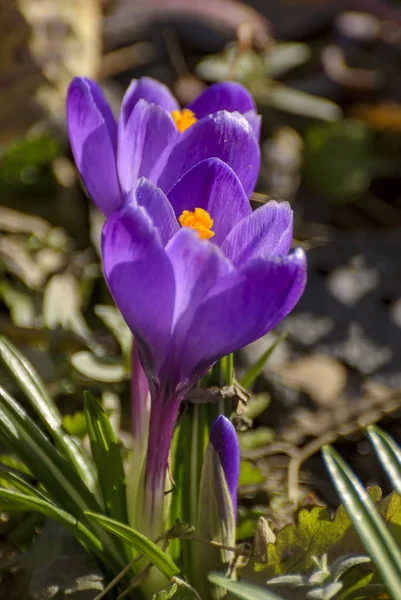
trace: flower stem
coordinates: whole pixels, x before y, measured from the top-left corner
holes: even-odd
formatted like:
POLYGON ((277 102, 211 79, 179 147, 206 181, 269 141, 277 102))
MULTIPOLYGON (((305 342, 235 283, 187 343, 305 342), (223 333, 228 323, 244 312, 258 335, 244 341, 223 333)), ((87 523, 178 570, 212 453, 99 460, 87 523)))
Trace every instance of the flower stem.
POLYGON ((164 516, 163 512, 166 473, 168 464, 170 447, 175 423, 179 406, 182 400, 181 394, 172 398, 157 390, 152 398, 145 478, 144 511, 146 534, 153 537, 159 534, 164 528, 164 516))

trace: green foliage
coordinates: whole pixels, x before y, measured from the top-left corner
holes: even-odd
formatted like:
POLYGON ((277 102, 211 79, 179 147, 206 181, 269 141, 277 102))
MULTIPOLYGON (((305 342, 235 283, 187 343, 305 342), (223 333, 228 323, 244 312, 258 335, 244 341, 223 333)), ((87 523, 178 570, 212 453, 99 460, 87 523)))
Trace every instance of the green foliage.
MULTIPOLYGON (((173 478, 175 482, 175 492, 172 499, 169 524, 172 526, 177 519, 189 523, 194 526, 197 522, 198 516, 199 491, 202 467, 205 451, 208 441, 210 426, 212 422, 211 406, 194 404, 189 406, 178 427, 175 432, 172 447, 172 458, 173 478)), ((177 557, 182 553, 187 577, 191 582, 195 571, 195 559, 196 549, 193 543, 188 541, 181 544, 178 540, 173 540, 171 544, 172 556, 177 557)))
MULTIPOLYGON (((278 532, 275 545, 269 544, 267 551, 267 565, 259 565, 261 569, 268 567, 268 573, 281 575, 296 571, 300 573, 306 573, 315 566, 314 557, 326 554, 332 559, 348 553, 361 552, 362 547, 355 535, 350 518, 342 505, 338 510, 332 520, 329 509, 318 506, 311 509, 302 509, 298 515, 297 523, 287 525, 278 532)), ((369 493, 377 502, 382 494, 378 488, 372 488, 369 493)))
POLYGON ((383 521, 366 491, 351 470, 332 447, 323 447, 323 456, 331 477, 358 534, 381 575, 386 587, 392 598, 397 599, 401 588, 401 552, 390 532, 383 521))
POLYGON ((238 540, 242 540, 246 538, 251 538, 255 533, 255 531, 259 518, 264 516, 266 512, 266 507, 253 506, 248 508, 240 507, 238 508, 237 521, 236 536, 238 540))
POLYGON ((229 79, 234 79, 247 86, 258 104, 270 106, 287 112, 315 119, 334 120, 340 117, 341 111, 337 105, 327 99, 309 94, 282 84, 274 79, 281 76, 288 71, 307 61, 310 54, 309 48, 303 43, 276 43, 268 48, 265 53, 257 52, 249 48, 245 49, 237 44, 229 44, 222 53, 206 57, 197 65, 197 73, 209 81, 223 81, 229 79))
POLYGON ((101 514, 92 513, 88 512, 87 515, 107 531, 112 533, 120 539, 125 541, 133 547, 152 563, 165 577, 170 578, 180 573, 179 569, 171 559, 155 544, 143 535, 124 524, 109 518, 101 514))
POLYGON ((377 426, 371 426, 367 428, 367 433, 376 453, 394 488, 397 493, 401 495, 401 449, 392 438, 377 426))
POLYGON ((99 483, 107 512, 110 516, 124 523, 128 521, 127 511, 125 477, 124 469, 120 452, 113 429, 105 412, 101 406, 89 392, 84 393, 85 403, 84 407, 88 433, 90 441, 92 453, 97 469, 99 483))
POLYGON ((243 581, 234 581, 227 578, 223 575, 218 573, 211 573, 209 576, 209 580, 214 584, 226 589, 228 591, 233 595, 241 600, 281 600, 283 599, 273 593, 251 583, 243 581))
POLYGON ((338 203, 351 201, 361 196, 370 186, 373 157, 372 136, 367 126, 357 121, 344 120, 338 123, 313 125, 307 132, 305 139, 304 174, 306 183, 331 200, 338 203))
POLYGON ((46 175, 49 163, 59 154, 59 149, 57 143, 47 135, 41 135, 31 136, 15 141, 9 145, 0 158, 0 182, 2 182, 2 186, 6 191, 13 190, 20 193, 23 191, 31 192, 32 186, 38 186, 42 189, 48 187, 50 183, 49 179, 46 175))
POLYGON ((255 364, 251 365, 247 371, 243 376, 240 382, 241 386, 245 388, 250 388, 257 378, 261 373, 266 363, 269 359, 271 355, 279 344, 285 340, 287 336, 287 332, 283 332, 274 342, 260 357, 255 364))
POLYGON ((275 436, 273 429, 269 427, 265 426, 261 426, 238 434, 240 446, 242 452, 250 451, 261 447, 265 447, 269 445, 273 440, 275 436))
POLYGON ((240 466, 239 485, 240 486, 255 485, 263 482, 265 478, 257 466, 250 461, 246 460, 241 460, 240 466))
POLYGON ((95 483, 93 465, 89 457, 80 445, 69 435, 65 432, 61 415, 35 370, 29 362, 5 336, 0 336, 0 357, 20 388, 24 393, 49 433, 59 451, 69 460, 85 483, 90 489, 94 489, 95 483))
POLYGON ((75 437, 82 438, 87 434, 87 430, 86 419, 84 413, 80 411, 73 414, 68 414, 63 417, 62 423, 64 428, 70 435, 75 437))
POLYGON ((53 440, 54 445, 19 404, 4 390, 0 387, 0 435, 14 452, 25 469, 17 469, 12 465, 4 464, 0 466, 0 481, 6 485, 0 488, 0 508, 5 511, 33 511, 53 520, 70 530, 85 548, 97 556, 107 574, 114 576, 123 571, 120 585, 128 586, 131 567, 126 568, 132 556, 126 544, 134 546, 139 556, 143 555, 168 578, 179 573, 179 569, 163 551, 145 537, 123 524, 127 521, 125 486, 123 466, 115 435, 105 412, 95 399, 87 395, 85 401, 86 426, 91 444, 92 454, 95 465, 76 440, 69 435, 64 428, 61 416, 34 369, 6 339, 0 337, 0 355, 11 373, 25 394, 53 440), (117 517, 122 523, 109 519, 103 512, 103 504, 109 514, 117 517), (102 492, 100 497, 97 488, 97 481, 102 492), (35 480, 41 484, 37 488, 35 480))
MULTIPOLYGON (((370 562, 370 558, 365 556, 354 555, 342 557, 329 566, 327 560, 327 555, 323 555, 322 560, 314 559, 318 568, 306 577, 298 574, 280 576, 267 581, 268 586, 275 590, 279 591, 283 588, 293 591, 293 596, 290 592, 286 594, 286 598, 297 598, 298 594, 296 590, 300 588, 305 600, 330 600, 338 597, 344 586, 344 577, 352 570, 356 567, 370 562)), ((365 583, 366 575, 362 571, 360 578, 365 583)), ((372 576, 368 573, 368 578, 372 576)))
POLYGON ((120 358, 101 356, 97 356, 91 352, 83 350, 72 355, 71 362, 75 369, 81 373, 81 374, 90 379, 107 383, 117 383, 122 381, 127 378, 128 374, 127 368, 120 358))
POLYGON ((169 600, 174 596, 175 596, 178 590, 178 585, 174 582, 170 587, 170 588, 166 590, 162 590, 154 595, 151 600, 169 600))

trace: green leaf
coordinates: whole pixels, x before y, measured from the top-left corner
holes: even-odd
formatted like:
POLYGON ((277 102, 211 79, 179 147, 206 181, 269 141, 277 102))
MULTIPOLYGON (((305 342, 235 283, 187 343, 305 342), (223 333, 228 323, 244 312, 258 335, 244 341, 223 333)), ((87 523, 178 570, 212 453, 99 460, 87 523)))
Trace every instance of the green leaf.
POLYGON ((249 419, 254 419, 258 417, 266 410, 270 403, 271 397, 267 392, 259 394, 253 394, 247 403, 245 410, 245 416, 249 419))
POLYGON ((243 581, 234 581, 227 578, 224 575, 216 573, 211 573, 208 577, 209 581, 215 585, 222 587, 241 600, 283 600, 281 597, 275 594, 253 584, 243 581))
MULTIPOLYGON (((195 525, 198 517, 199 489, 204 453, 209 440, 209 432, 211 424, 214 418, 211 413, 211 405, 201 405, 191 404, 188 408, 174 434, 171 453, 172 457, 172 468, 173 478, 176 483, 169 515, 169 526, 173 526, 176 519, 195 525)), ((195 562, 196 547, 193 542, 183 541, 182 546, 183 561, 185 566, 185 574, 189 581, 193 580, 192 576, 196 569, 195 562)), ((174 553, 174 557, 178 557, 181 553, 181 540, 177 539, 172 541, 170 545, 174 553)))
POLYGON ((256 363, 249 368, 240 381, 240 385, 245 388, 249 388, 253 384, 257 378, 261 373, 266 363, 275 349, 281 342, 285 340, 287 336, 287 332, 283 332, 265 352, 261 356, 256 363))
POLYGON ((221 368, 224 376, 224 381, 226 386, 230 386, 233 384, 234 368, 234 354, 232 353, 220 359, 221 368))
POLYGON ((0 387, 0 434, 14 449, 19 458, 23 461, 34 476, 46 489, 54 501, 61 507, 90 529, 94 529, 104 545, 103 559, 111 561, 112 568, 117 569, 124 565, 126 558, 122 550, 100 527, 94 528, 92 523, 85 514, 88 509, 99 513, 100 507, 94 495, 90 492, 73 467, 57 450, 22 408, 5 390, 0 387))
POLYGON ((131 545, 141 554, 151 562, 165 577, 169 579, 175 575, 179 574, 180 570, 164 551, 150 540, 140 533, 127 526, 101 514, 90 512, 88 510, 87 515, 105 529, 131 545))
POLYGON ((0 505, 3 510, 26 510, 38 512, 60 523, 72 531, 77 538, 86 546, 96 553, 101 554, 104 550, 101 542, 95 535, 78 520, 70 514, 51 503, 41 498, 2 488, 0 488, 0 505))
POLYGON ((66 433, 62 424, 62 417, 39 377, 27 359, 4 337, 0 335, 0 356, 22 390, 26 395, 33 407, 52 437, 57 447, 73 465, 89 489, 95 489, 96 483, 92 464, 88 456, 79 444, 66 433))
POLYGON ((240 467, 240 472, 238 485, 241 486, 254 485, 264 482, 265 478, 261 472, 258 467, 251 462, 247 460, 241 460, 240 467))
POLYGON ((331 565, 331 569, 332 576, 334 581, 338 581, 343 578, 346 573, 351 569, 358 565, 369 563, 371 562, 370 557, 362 555, 352 555, 350 556, 342 557, 331 565))
POLYGON ((265 426, 261 426, 238 434, 238 438, 241 450, 242 453, 249 451, 259 448, 268 446, 273 440, 275 435, 273 429, 269 427, 265 426))
MULTIPOLYGON (((328 553, 331 559, 357 552, 362 552, 363 548, 352 526, 351 520, 343 506, 339 507, 333 519, 327 508, 317 506, 310 509, 301 509, 298 514, 297 523, 291 523, 283 527, 277 534, 275 544, 269 544, 267 550, 267 569, 267 577, 295 572, 303 574, 315 567, 314 557, 328 553)), ((370 488, 369 493, 376 503, 381 497, 381 490, 377 488, 370 488)))
POLYGON ((92 454, 97 467, 99 482, 105 504, 109 515, 117 520, 126 523, 127 519, 126 490, 124 469, 120 452, 113 430, 106 413, 98 402, 89 392, 84 392, 84 407, 87 425, 88 434, 90 439, 92 454))
POLYGON ((264 55, 264 62, 267 73, 269 77, 274 78, 280 77, 290 70, 306 62, 311 57, 311 50, 308 44, 296 42, 284 42, 280 43, 275 43, 264 55))
POLYGON ((112 333, 119 343, 121 350, 124 355, 129 355, 132 347, 132 334, 125 322, 121 314, 114 306, 102 305, 95 305, 94 310, 95 314, 99 317, 112 333))
POLYGON ((0 481, 3 480, 9 482, 14 487, 28 495, 38 498, 40 498, 46 502, 50 502, 50 499, 43 493, 38 489, 33 486, 29 481, 29 476, 14 469, 6 465, 0 464, 0 481))
POLYGON ((248 507, 240 506, 239 505, 237 513, 236 538, 237 540, 241 540, 245 538, 249 538, 254 537, 258 522, 260 517, 264 516, 266 512, 265 507, 252 506, 248 507))
POLYGON ((373 161, 373 151, 371 134, 367 126, 357 121, 349 120, 344 120, 339 123, 331 124, 321 124, 310 127, 305 137, 304 175, 306 183, 318 192, 323 194, 332 201, 337 203, 353 201, 362 195, 368 188, 370 184, 373 161))
POLYGON ((68 414, 64 415, 63 420, 63 426, 70 435, 75 436, 81 439, 87 435, 87 428, 85 415, 81 410, 73 414, 68 414))
POLYGON ((96 356, 88 351, 81 351, 71 355, 71 362, 75 369, 85 376, 96 381, 108 383, 117 383, 122 381, 127 378, 127 370, 124 364, 118 359, 96 356))
POLYGON ((371 443, 396 492, 401 496, 401 449, 391 437, 378 427, 372 425, 367 428, 367 433, 371 443))
POLYGON ((341 582, 332 582, 323 587, 312 590, 308 592, 308 599, 313 600, 332 600, 341 590, 343 586, 341 582))
POLYGON ((265 103, 284 111, 301 116, 328 121, 337 121, 341 116, 341 109, 333 102, 323 97, 313 95, 298 89, 291 88, 275 81, 274 84, 260 89, 258 85, 251 89, 257 103, 265 103))
POLYGON ((322 450, 323 457, 332 480, 342 500, 351 520, 367 551, 380 573, 388 591, 395 600, 399 597, 399 591, 401 587, 401 554, 396 544, 366 491, 354 474, 334 449, 326 445, 322 450))
POLYGON ((56 329, 60 327, 71 330, 84 339, 89 340, 92 335, 84 319, 81 311, 82 307, 82 301, 81 294, 77 279, 69 273, 52 275, 45 288, 43 298, 43 309, 42 313, 45 326, 50 329, 56 329))

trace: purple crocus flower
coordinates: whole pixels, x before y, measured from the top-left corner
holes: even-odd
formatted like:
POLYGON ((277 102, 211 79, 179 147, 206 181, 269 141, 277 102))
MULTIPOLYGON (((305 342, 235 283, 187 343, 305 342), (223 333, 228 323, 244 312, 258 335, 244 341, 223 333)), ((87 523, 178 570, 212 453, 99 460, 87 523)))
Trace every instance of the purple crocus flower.
MULTIPOLYGON (((152 398, 145 486, 146 507, 148 511, 161 511, 168 454, 178 407, 186 392, 218 359, 254 341, 275 327, 292 309, 302 294, 306 280, 306 259, 302 249, 288 255, 292 239, 292 213, 289 204, 272 201, 252 212, 247 196, 239 177, 229 165, 217 158, 208 158, 199 162, 184 174, 166 194, 145 178, 140 179, 128 202, 108 218, 103 229, 102 246, 104 272, 113 297, 136 339, 141 362, 149 381, 152 398)), ((242 154, 242 149, 233 142, 233 153, 242 154)))
POLYGON ((260 123, 253 100, 247 90, 238 83, 228 82, 215 84, 206 90, 182 111, 167 87, 153 79, 145 77, 132 81, 124 97, 119 118, 116 122, 99 86, 90 79, 77 77, 70 83, 67 101, 67 122, 73 154, 87 192, 99 209, 107 216, 127 201, 139 178, 145 176, 167 193, 182 176, 204 158, 217 157, 230 165, 239 178, 248 197, 253 191, 258 173, 260 160, 258 142, 260 123))
POLYGON ((228 418, 221 414, 213 423, 210 432, 210 442, 218 456, 223 469, 224 474, 231 498, 234 518, 235 520, 237 509, 237 491, 240 468, 240 451, 238 438, 234 427, 228 418))

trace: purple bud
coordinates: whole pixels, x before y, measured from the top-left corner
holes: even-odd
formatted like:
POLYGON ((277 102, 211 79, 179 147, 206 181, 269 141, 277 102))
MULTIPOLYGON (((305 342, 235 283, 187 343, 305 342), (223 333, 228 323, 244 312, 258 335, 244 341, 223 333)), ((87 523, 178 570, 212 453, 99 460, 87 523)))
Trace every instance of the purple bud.
POLYGON ((240 466, 240 452, 238 438, 234 427, 228 418, 221 415, 213 422, 210 432, 210 441, 214 449, 218 456, 222 466, 232 501, 234 517, 236 515, 237 503, 237 490, 240 466))

